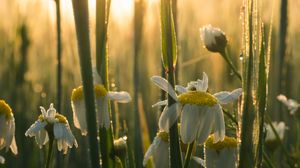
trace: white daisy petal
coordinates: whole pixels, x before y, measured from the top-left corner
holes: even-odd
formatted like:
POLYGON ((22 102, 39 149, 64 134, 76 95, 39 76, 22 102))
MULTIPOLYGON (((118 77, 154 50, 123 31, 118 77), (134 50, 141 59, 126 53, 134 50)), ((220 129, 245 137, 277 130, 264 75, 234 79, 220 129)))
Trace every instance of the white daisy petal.
POLYGON ((3 164, 5 163, 5 158, 0 155, 0 163, 3 164))
POLYGON ((166 168, 170 167, 169 164, 169 146, 168 142, 166 142, 162 140, 161 141, 155 151, 153 155, 153 157, 154 163, 156 168, 166 168))
POLYGON ((206 73, 204 71, 203 73, 203 79, 201 81, 201 85, 198 85, 197 90, 200 91, 206 92, 208 88, 208 77, 206 73))
POLYGON ((215 116, 215 124, 214 139, 214 143, 218 142, 219 141, 223 141, 225 137, 225 125, 224 118, 222 110, 222 107, 220 105, 216 105, 214 106, 215 116))
POLYGON ((178 105, 179 104, 175 103, 170 106, 171 107, 165 106, 165 107, 159 119, 159 128, 164 131, 167 132, 169 132, 170 127, 174 124, 178 117, 180 113, 180 111, 178 109, 178 105))
POLYGON ((65 125, 62 123, 55 123, 53 127, 53 130, 55 139, 64 139, 65 137, 65 131, 64 133, 65 129, 64 130, 65 125))
POLYGON ((144 156, 143 162, 143 166, 147 166, 146 165, 149 159, 154 153, 157 148, 161 142, 162 141, 159 137, 155 137, 152 144, 150 145, 147 151, 144 156))
POLYGON ((83 100, 79 100, 77 101, 71 101, 71 103, 73 114, 73 118, 74 126, 77 128, 81 130, 81 134, 85 136, 86 134, 87 136, 87 128, 86 117, 86 113, 85 102, 83 100))
POLYGON ((176 85, 175 88, 176 91, 181 94, 184 93, 188 92, 188 89, 180 85, 176 85))
POLYGON ((214 94, 214 95, 218 100, 220 104, 227 104, 236 100, 237 100, 237 99, 242 93, 242 88, 237 88, 239 89, 236 89, 231 92, 224 91, 214 94))
POLYGON ((35 140, 39 147, 39 148, 43 148, 41 147, 46 144, 49 140, 48 134, 46 130, 44 129, 40 130, 35 136, 35 140))
POLYGON ((199 124, 203 118, 201 118, 202 110, 201 112, 199 111, 199 107, 195 105, 185 105, 182 110, 181 121, 180 131, 181 139, 183 143, 188 144, 192 142, 196 139, 197 131, 199 124))
POLYGON ((102 80, 100 76, 97 71, 96 67, 93 67, 93 71, 92 72, 94 84, 103 84, 102 80))
POLYGON ((168 100, 162 100, 164 101, 160 101, 156 103, 153 105, 151 106, 154 107, 163 106, 168 104, 168 100))
POLYGON ((108 110, 108 98, 106 97, 100 97, 98 98, 97 98, 96 102, 98 113, 98 118, 100 127, 105 127, 107 130, 110 126, 110 118, 108 110))
POLYGON ((109 92, 107 95, 109 99, 116 101, 120 103, 127 103, 131 101, 131 97, 128 92, 122 91, 120 92, 109 92))
POLYGON ((201 158, 193 156, 193 160, 197 163, 201 165, 202 167, 206 168, 205 160, 201 158))
POLYGON ((15 137, 14 135, 11 143, 10 148, 13 154, 16 155, 18 154, 18 150, 15 139, 15 137))
POLYGON ((151 78, 152 82, 160 88, 168 93, 173 99, 177 101, 177 96, 175 91, 172 86, 171 86, 167 80, 159 76, 152 76, 151 78))
POLYGON ((25 132, 25 136, 29 136, 30 137, 34 136, 40 131, 47 125, 47 122, 43 121, 45 122, 42 122, 38 120, 39 121, 37 121, 33 124, 31 125, 29 129, 25 132))
POLYGON ((212 127, 215 123, 215 112, 213 108, 207 108, 207 110, 202 112, 201 111, 202 115, 200 118, 201 118, 199 122, 200 123, 199 126, 197 133, 198 135, 197 144, 203 144, 206 140, 211 132, 212 128, 212 127))

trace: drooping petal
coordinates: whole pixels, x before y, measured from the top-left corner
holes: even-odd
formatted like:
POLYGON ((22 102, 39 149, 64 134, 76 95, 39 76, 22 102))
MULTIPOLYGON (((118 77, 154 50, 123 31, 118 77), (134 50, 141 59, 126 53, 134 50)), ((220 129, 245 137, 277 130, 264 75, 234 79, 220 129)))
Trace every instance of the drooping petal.
POLYGON ((216 167, 229 168, 235 168, 237 167, 236 163, 237 159, 237 149, 235 148, 225 148, 220 151, 219 152, 217 163, 216 167))
POLYGON ((33 137, 34 136, 40 131, 44 129, 44 128, 47 124, 47 122, 43 121, 45 122, 42 122, 38 120, 33 124, 31 125, 29 129, 25 132, 25 136, 33 137))
POLYGON ((81 130, 81 134, 85 136, 86 134, 87 136, 87 128, 86 117, 86 113, 85 102, 83 100, 79 100, 77 101, 72 101, 71 103, 73 114, 73 118, 74 126, 79 129, 81 130))
POLYGON ((0 155, 0 163, 3 164, 5 163, 5 158, 0 155))
POLYGON ((172 86, 171 86, 167 80, 159 76, 152 76, 151 78, 152 82, 160 88, 168 93, 173 99, 177 101, 177 96, 175 91, 172 86))
POLYGON ((65 134, 64 130, 65 132, 64 127, 66 126, 62 123, 55 123, 53 127, 53 130, 55 139, 63 139, 65 138, 65 134))
POLYGON ((214 143, 218 142, 219 141, 223 141, 225 137, 225 125, 224 118, 222 110, 222 107, 218 104, 213 107, 215 112, 215 122, 214 139, 214 143))
POLYGON ((200 123, 202 119, 201 116, 201 112, 199 112, 199 107, 195 105, 184 105, 182 111, 181 120, 180 133, 182 142, 186 144, 190 143, 196 139, 197 131, 200 123))
POLYGON ((48 134, 46 130, 44 129, 43 129, 38 132, 37 133, 35 136, 36 143, 38 144, 39 148, 43 148, 41 147, 46 144, 49 140, 48 134))
POLYGON ((169 164, 169 146, 168 142, 166 142, 162 140, 161 141, 158 146, 154 152, 153 157, 154 163, 156 168, 166 168, 170 167, 169 164))
POLYGON ((167 132, 169 132, 170 127, 174 124, 178 117, 180 113, 180 111, 178 109, 178 105, 179 104, 175 103, 170 106, 171 107, 165 106, 165 107, 159 119, 159 128, 164 131, 167 132))
POLYGON ((193 160, 197 163, 201 165, 202 167, 206 168, 205 160, 201 158, 193 156, 193 160))
POLYGON ((164 101, 160 101, 152 105, 152 107, 154 107, 163 106, 168 104, 168 100, 162 100, 164 101))
POLYGON ((237 99, 242 93, 242 88, 237 88, 239 89, 236 89, 231 92, 224 91, 214 94, 214 95, 218 100, 220 104, 227 104, 236 100, 237 100, 237 99))
POLYGON ((100 97, 96 99, 96 103, 98 114, 98 118, 100 127, 105 127, 107 130, 110 126, 110 118, 108 110, 108 98, 106 97, 100 97))
POLYGON ((215 111, 212 110, 214 109, 210 107, 206 107, 206 110, 202 110, 200 119, 201 118, 199 122, 199 127, 197 133, 198 138, 197 140, 197 144, 203 144, 205 142, 212 130, 212 126, 214 125, 215 121, 215 111))
POLYGON ((157 148, 162 141, 159 137, 155 137, 152 143, 149 147, 147 151, 144 156, 143 162, 143 166, 147 166, 146 165, 149 159, 154 153, 157 148))
POLYGON ((181 94, 181 93, 185 93, 189 90, 188 89, 180 85, 176 85, 175 88, 175 90, 181 94))
POLYGON ((112 92, 110 91, 107 95, 110 100, 112 100, 116 101, 120 103, 127 103, 131 101, 131 97, 128 92, 123 91, 119 92, 112 92))
POLYGON ((15 137, 14 135, 11 143, 10 148, 13 154, 17 155, 18 154, 18 150, 15 139, 15 137))

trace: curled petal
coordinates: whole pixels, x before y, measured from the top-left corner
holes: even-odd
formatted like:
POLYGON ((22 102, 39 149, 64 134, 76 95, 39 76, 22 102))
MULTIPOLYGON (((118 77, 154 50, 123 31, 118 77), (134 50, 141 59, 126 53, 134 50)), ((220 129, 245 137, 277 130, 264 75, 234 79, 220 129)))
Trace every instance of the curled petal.
POLYGON ((151 78, 152 82, 160 88, 168 93, 173 99, 177 101, 177 96, 175 91, 172 86, 171 86, 167 80, 159 76, 152 76, 151 78))
POLYGON ((131 97, 128 92, 122 91, 120 92, 109 92, 107 96, 108 96, 109 99, 116 101, 120 103, 127 103, 131 101, 131 97))
POLYGON ((37 121, 33 124, 31 125, 29 129, 25 132, 25 136, 33 137, 34 136, 40 131, 43 129, 44 129, 44 127, 48 124, 44 121, 45 122, 42 122, 38 120, 39 121, 37 121))
POLYGON ((242 93, 242 88, 237 88, 239 89, 236 89, 231 92, 224 91, 214 94, 214 95, 218 100, 220 104, 227 104, 236 100, 237 100, 237 99, 242 93))

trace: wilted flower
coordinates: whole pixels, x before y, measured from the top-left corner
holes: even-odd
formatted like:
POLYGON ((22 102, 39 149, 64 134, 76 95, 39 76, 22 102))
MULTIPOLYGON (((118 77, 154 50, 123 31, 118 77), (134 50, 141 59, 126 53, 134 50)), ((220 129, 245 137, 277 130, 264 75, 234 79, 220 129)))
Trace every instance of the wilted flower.
MULTIPOLYGON (((187 88, 177 85, 176 90, 181 94, 177 96, 174 89, 170 85, 167 80, 159 76, 155 76, 151 78, 153 82, 163 90, 167 92, 177 103, 174 104, 169 107, 167 106, 164 109, 160 117, 159 122, 159 127, 165 131, 168 131, 179 115, 178 108, 182 109, 181 122, 180 132, 183 143, 191 143, 196 139, 201 144, 205 141, 211 132, 212 129, 214 129, 215 138, 215 142, 219 141, 224 139, 225 133, 225 126, 222 108, 221 105, 226 104, 232 102, 238 98, 242 94, 242 89, 237 89, 231 92, 222 91, 213 95, 207 92, 208 86, 208 78, 204 72, 202 80, 193 81, 189 83, 187 88)), ((157 103, 153 106, 162 105, 166 105, 167 101, 166 100, 157 103)))
POLYGON ((288 107, 288 109, 292 115, 295 114, 295 113, 298 109, 300 106, 300 104, 296 101, 292 99, 286 99, 288 98, 284 95, 281 94, 277 96, 277 99, 281 102, 288 107))
MULTIPOLYGON (((269 149, 276 148, 279 144, 280 143, 276 137, 276 136, 271 126, 272 125, 267 124, 265 125, 266 131, 266 135, 265 142, 266 140, 266 145, 269 149)), ((285 131, 288 127, 286 127, 285 123, 281 121, 282 122, 272 122, 272 124, 279 137, 281 141, 283 140, 285 131)))
POLYGON ((193 157, 193 159, 204 167, 211 168, 221 168, 219 167, 226 168, 233 168, 237 167, 236 163, 237 157, 237 142, 235 138, 225 136, 224 140, 216 143, 214 143, 214 136, 210 135, 208 139, 206 140, 204 150, 205 156, 205 160, 201 160, 203 159, 197 157, 193 157))
POLYGON ((213 52, 217 52, 221 53, 225 51, 225 46, 226 48, 227 42, 226 36, 225 34, 221 29, 213 27, 211 25, 207 25, 200 28, 200 36, 201 38, 204 43, 204 45, 209 51, 213 52))
POLYGON ((5 158, 0 155, 0 163, 3 164, 5 163, 5 158))
POLYGON ((6 150, 7 152, 9 148, 11 149, 12 153, 16 155, 18 152, 16 143, 15 138, 15 121, 14 116, 12 110, 8 104, 3 100, 0 100, 0 150, 4 148, 6 148, 6 150))
POLYGON ((169 145, 168 141, 169 137, 168 133, 164 132, 165 131, 161 131, 158 133, 157 134, 152 143, 145 154, 143 162, 143 164, 145 167, 147 163, 151 156, 153 156, 154 163, 157 168, 165 168, 169 167, 169 145))
MULTIPOLYGON (((131 101, 131 98, 128 92, 123 91, 119 92, 107 91, 104 85, 95 83, 94 86, 94 91, 96 99, 96 106, 98 113, 98 120, 100 127, 104 127, 108 129, 110 125, 110 118, 108 108, 108 104, 109 100, 113 100, 120 103, 127 103, 131 101)), ((71 102, 73 113, 73 118, 75 127, 81 130, 82 135, 86 135, 87 133, 86 112, 85 104, 84 100, 83 87, 81 86, 72 90, 71 102)), ((95 70, 94 73, 94 80, 97 81, 101 81, 99 76, 95 74, 95 70)))
POLYGON ((68 121, 65 116, 62 115, 57 113, 55 108, 53 107, 53 103, 51 103, 49 109, 46 111, 44 107, 40 107, 41 111, 42 114, 38 117, 38 119, 35 123, 31 125, 29 129, 26 131, 25 136, 33 137, 34 136, 36 141, 40 148, 44 145, 49 141, 49 138, 54 139, 57 141, 57 146, 59 151, 63 150, 63 153, 66 154, 68 150, 68 148, 72 148, 73 144, 77 149, 78 145, 77 142, 70 129, 70 127, 68 121))

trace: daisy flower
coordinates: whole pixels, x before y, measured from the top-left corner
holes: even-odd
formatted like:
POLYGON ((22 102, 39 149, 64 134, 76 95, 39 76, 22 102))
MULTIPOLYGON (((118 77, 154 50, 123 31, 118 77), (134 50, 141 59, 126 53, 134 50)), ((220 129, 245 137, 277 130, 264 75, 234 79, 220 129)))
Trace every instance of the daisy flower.
POLYGON ((41 111, 42 114, 38 117, 38 119, 35 123, 31 125, 29 129, 26 131, 25 136, 34 137, 35 137, 36 142, 39 146, 41 149, 43 145, 45 145, 49 140, 49 138, 54 138, 57 142, 57 147, 59 151, 63 151, 64 154, 66 154, 68 150, 68 148, 72 148, 73 144, 77 149, 78 145, 77 142, 70 129, 70 127, 68 121, 65 116, 62 115, 56 112, 56 110, 53 106, 53 103, 51 103, 49 108, 46 112, 46 110, 44 107, 40 107, 41 111))
POLYGON ((225 33, 221 30, 221 29, 213 27, 211 25, 207 25, 200 28, 200 35, 201 39, 204 43, 205 48, 212 52, 218 52, 222 53, 224 51, 227 44, 227 41, 225 33))
MULTIPOLYGON (((240 88, 235 90, 231 92, 223 91, 215 94, 211 94, 207 92, 208 86, 208 79, 207 75, 203 72, 203 78, 204 79, 190 82, 186 88, 182 86, 178 85, 175 87, 179 94, 178 96, 175 91, 172 87, 167 80, 159 76, 153 76, 151 79, 155 84, 163 90, 167 92, 176 102, 169 107, 167 105, 164 109, 160 117, 159 122, 159 127, 168 132, 169 128, 174 124, 181 111, 176 109, 182 109, 181 122, 180 133, 182 142, 187 144, 192 142, 196 139, 201 145, 207 138, 213 129, 215 137, 214 139, 216 143, 218 141, 224 139, 225 135, 225 126, 222 108, 221 105, 226 104, 232 102, 238 98, 242 93, 242 89, 240 88)), ((164 100, 152 106, 166 105, 168 101, 164 100)))
POLYGON ((224 140, 216 143, 214 143, 214 135, 210 135, 208 139, 206 141, 204 146, 204 150, 205 160, 202 159, 197 157, 193 157, 193 159, 204 167, 211 168, 215 167, 218 168, 220 167, 225 168, 233 168, 237 167, 236 163, 237 157, 237 142, 235 138, 225 136, 224 140))
MULTIPOLYGON (((95 82, 94 87, 94 91, 96 100, 96 107, 98 114, 98 120, 100 127, 105 127, 107 130, 110 126, 110 118, 108 108, 109 99, 120 103, 127 103, 131 101, 131 98, 128 92, 123 91, 119 92, 107 91, 103 84, 97 84, 96 82, 101 82, 100 77, 99 75, 95 75, 95 70, 93 73, 95 82)), ((84 99, 83 88, 84 87, 80 86, 77 88, 73 89, 71 97, 71 102, 73 113, 73 118, 75 127, 81 130, 82 135, 87 135, 86 111, 84 99)))
POLYGON ((286 106, 287 106, 288 109, 292 115, 295 114, 295 113, 298 109, 300 106, 300 104, 296 101, 292 99, 289 99, 284 95, 281 94, 277 96, 277 99, 281 102, 286 106))
MULTIPOLYGON (((280 143, 276 137, 276 136, 271 126, 272 125, 267 124, 265 125, 266 131, 266 136, 265 140, 266 142, 266 146, 270 149, 275 149, 279 144, 280 143)), ((285 123, 281 121, 282 122, 278 122, 274 121, 276 122, 272 122, 272 124, 276 131, 281 141, 285 138, 284 137, 285 132, 288 128, 285 124, 285 123)))
POLYGON ((164 168, 169 167, 169 143, 168 141, 169 137, 168 133, 164 132, 165 131, 162 131, 158 132, 152 143, 145 154, 143 162, 143 166, 145 167, 147 163, 151 156, 153 156, 155 167, 159 167, 164 168))
POLYGON ((8 104, 3 100, 0 100, 0 150, 4 148, 6 148, 6 150, 7 152, 9 148, 11 149, 12 153, 16 155, 18 152, 16 143, 15 138, 15 121, 14 116, 12 110, 8 104))

